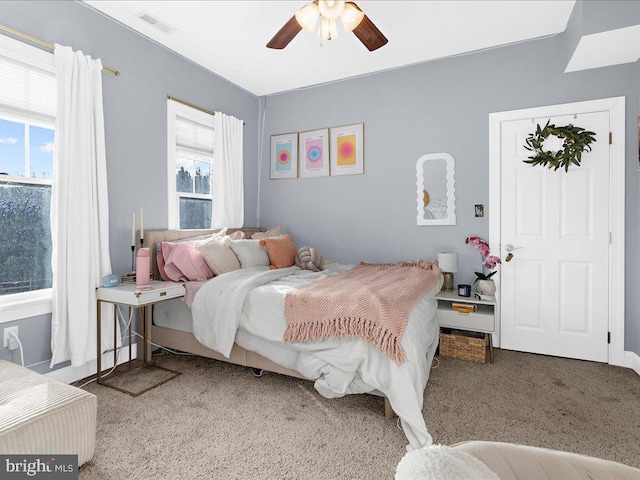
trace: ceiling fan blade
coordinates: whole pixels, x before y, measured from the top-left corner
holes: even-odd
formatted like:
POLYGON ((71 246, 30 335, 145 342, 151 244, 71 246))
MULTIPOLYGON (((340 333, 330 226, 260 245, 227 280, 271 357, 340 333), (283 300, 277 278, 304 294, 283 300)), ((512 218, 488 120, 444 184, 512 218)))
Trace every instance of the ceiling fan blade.
POLYGON ((369 51, 377 50, 388 43, 388 39, 384 35, 365 14, 364 18, 360 23, 353 31, 355 35, 369 51))
POLYGON ((286 47, 291 41, 302 29, 294 16, 292 16, 290 20, 281 28, 267 44, 267 48, 278 49, 282 49, 286 47))

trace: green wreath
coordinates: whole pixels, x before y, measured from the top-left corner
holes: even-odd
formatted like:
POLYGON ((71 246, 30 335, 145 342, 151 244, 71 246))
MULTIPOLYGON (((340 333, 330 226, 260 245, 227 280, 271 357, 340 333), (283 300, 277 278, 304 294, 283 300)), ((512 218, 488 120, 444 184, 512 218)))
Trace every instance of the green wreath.
POLYGON ((542 130, 538 123, 535 133, 531 133, 526 140, 526 145, 524 148, 536 154, 523 161, 534 166, 539 165, 556 170, 561 167, 568 171, 570 164, 580 165, 582 153, 591 151, 591 143, 596 141, 594 132, 588 131, 580 127, 576 127, 571 124, 565 126, 557 127, 548 121, 542 130), (546 151, 543 150, 543 143, 551 134, 564 140, 562 149, 556 152, 546 151))

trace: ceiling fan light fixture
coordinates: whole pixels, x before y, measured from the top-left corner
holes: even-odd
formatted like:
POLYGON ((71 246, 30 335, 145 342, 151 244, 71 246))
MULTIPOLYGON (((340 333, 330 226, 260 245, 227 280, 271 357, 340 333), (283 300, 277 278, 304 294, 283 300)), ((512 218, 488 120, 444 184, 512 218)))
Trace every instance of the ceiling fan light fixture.
POLYGON ((347 32, 351 32, 361 23, 364 18, 365 14, 360 10, 356 6, 349 2, 345 4, 344 10, 340 18, 341 18, 344 30, 347 32))
POLYGON ((330 40, 329 27, 330 23, 328 19, 324 18, 321 18, 320 25, 316 36, 322 40, 330 40))
POLYGON ((322 40, 330 40, 338 37, 337 19, 340 18, 345 32, 351 32, 370 51, 376 50, 387 44, 388 40, 356 3, 351 1, 347 2, 342 0, 314 0, 300 9, 287 21, 267 44, 267 48, 280 50, 286 47, 302 29, 313 34, 319 22, 316 35, 322 40))
POLYGON ((345 8, 345 1, 341 0, 319 0, 318 5, 319 11, 321 15, 325 18, 329 20, 334 20, 341 16, 345 8))
POLYGON ((336 38, 338 38, 338 34, 337 23, 335 19, 331 19, 329 22, 329 40, 336 38))
POLYGON ((314 3, 309 3, 295 13, 296 20, 301 27, 306 31, 312 33, 315 29, 320 13, 318 6, 314 3))

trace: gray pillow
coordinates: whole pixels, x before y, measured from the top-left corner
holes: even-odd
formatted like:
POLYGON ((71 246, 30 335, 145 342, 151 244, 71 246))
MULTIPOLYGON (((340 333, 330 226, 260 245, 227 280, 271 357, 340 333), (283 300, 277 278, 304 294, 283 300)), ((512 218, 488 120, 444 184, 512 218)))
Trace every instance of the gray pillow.
POLYGON ((242 268, 247 268, 257 266, 270 266, 270 260, 266 249, 258 245, 259 240, 235 240, 230 242, 230 246, 240 262, 242 268))

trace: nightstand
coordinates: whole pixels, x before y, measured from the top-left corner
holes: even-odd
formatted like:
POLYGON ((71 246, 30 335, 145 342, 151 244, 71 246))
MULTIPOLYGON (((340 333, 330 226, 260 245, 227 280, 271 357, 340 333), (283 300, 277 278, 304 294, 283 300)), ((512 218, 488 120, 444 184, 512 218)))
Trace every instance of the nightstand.
MULTIPOLYGON (((163 367, 151 365, 147 356, 147 324, 151 319, 151 306, 155 303, 171 299, 184 297, 185 289, 183 284, 173 282, 151 281, 148 285, 140 286, 134 283, 121 283, 114 287, 100 287, 96 289, 97 301, 97 383, 117 390, 135 397, 172 379, 181 374, 163 367), (133 308, 137 309, 139 323, 142 327, 143 342, 142 347, 142 367, 152 367, 174 373, 171 377, 140 392, 136 393, 102 382, 101 354, 101 306, 103 302, 114 304, 114 367, 117 363, 117 348, 115 348, 115 339, 117 335, 117 310, 119 305, 128 306, 130 315, 133 308)), ((131 369, 132 355, 132 339, 130 326, 129 331, 129 369, 131 369)), ((136 357, 140 358, 139 349, 136 357)))
POLYGON ((461 297, 455 292, 441 292, 434 297, 438 300, 438 315, 440 327, 450 328, 481 333, 485 334, 485 340, 489 346, 489 352, 490 362, 494 363, 492 335, 495 330, 495 315, 496 305, 495 298, 488 300, 480 300, 473 297, 461 297), (459 303, 475 306, 476 311, 470 312, 460 312, 452 309, 452 303, 459 303))

